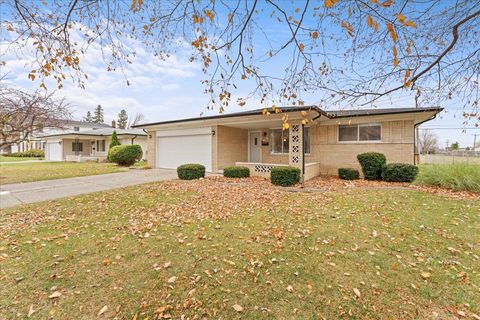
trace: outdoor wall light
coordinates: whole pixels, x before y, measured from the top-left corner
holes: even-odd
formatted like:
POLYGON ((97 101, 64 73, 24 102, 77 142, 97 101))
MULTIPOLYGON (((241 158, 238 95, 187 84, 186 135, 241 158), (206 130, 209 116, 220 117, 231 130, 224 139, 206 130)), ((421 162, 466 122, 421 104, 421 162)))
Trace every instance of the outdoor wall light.
POLYGON ((213 137, 214 135, 215 137, 216 132, 217 131, 213 130, 211 132, 213 137))

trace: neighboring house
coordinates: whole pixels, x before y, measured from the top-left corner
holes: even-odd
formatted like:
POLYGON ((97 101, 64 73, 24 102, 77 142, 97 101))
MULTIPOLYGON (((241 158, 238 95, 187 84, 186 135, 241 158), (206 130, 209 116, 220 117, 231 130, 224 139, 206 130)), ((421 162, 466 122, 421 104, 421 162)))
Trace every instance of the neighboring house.
POLYGON ((53 127, 44 127, 42 130, 29 133, 26 139, 19 143, 15 143, 11 145, 10 152, 20 152, 27 151, 31 149, 38 149, 45 150, 45 141, 42 136, 46 135, 70 131, 74 131, 79 132, 87 130, 97 129, 104 128, 110 128, 109 124, 101 123, 94 123, 82 121, 70 120, 63 120, 58 123, 61 128, 53 127))
POLYGON ((143 152, 143 156, 146 160, 147 135, 142 129, 117 129, 109 127, 107 128, 102 128, 86 130, 71 130, 41 135, 45 142, 45 156, 46 160, 57 161, 106 161, 112 134, 115 130, 121 144, 139 144, 142 148, 143 152))
POLYGON ((304 176, 306 180, 322 173, 329 174, 337 174, 338 167, 348 167, 359 168, 357 154, 370 151, 384 152, 388 162, 414 163, 415 126, 434 118, 443 109, 438 107, 426 108, 402 108, 357 110, 325 111, 315 106, 307 107, 281 107, 282 112, 263 115, 263 109, 237 113, 137 125, 136 128, 146 129, 148 133, 148 151, 147 160, 150 166, 158 168, 174 168, 185 163, 199 163, 204 165, 209 172, 219 172, 226 166, 238 165, 250 167, 251 175, 268 176, 272 167, 288 165, 304 168, 304 176), (282 130, 281 118, 286 112, 288 116, 289 130, 282 130), (312 120, 302 129, 302 121, 305 117, 312 120))

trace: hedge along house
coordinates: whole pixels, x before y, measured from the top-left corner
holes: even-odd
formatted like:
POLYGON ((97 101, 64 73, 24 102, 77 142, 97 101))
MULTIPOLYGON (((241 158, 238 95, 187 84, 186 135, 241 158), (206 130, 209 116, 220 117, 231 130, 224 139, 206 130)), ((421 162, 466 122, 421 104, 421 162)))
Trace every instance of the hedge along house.
POLYGON ((325 111, 315 106, 304 107, 288 107, 278 108, 283 112, 264 115, 263 109, 229 114, 143 124, 135 127, 145 129, 148 134, 148 152, 147 161, 151 167, 173 169, 184 163, 202 163, 208 172, 220 172, 224 167, 236 165, 249 167, 251 175, 268 177, 272 167, 289 165, 301 168, 306 181, 320 174, 337 174, 338 167, 347 167, 360 168, 356 158, 357 154, 370 151, 385 153, 388 162, 414 163, 415 126, 434 118, 443 109, 438 107, 424 108, 402 108, 357 110, 325 111), (288 113, 289 128, 283 131, 281 117, 288 113), (301 125, 304 118, 311 120, 305 125, 301 125))
POLYGON ((58 133, 48 134, 41 136, 45 141, 45 159, 52 161, 71 161, 75 162, 90 161, 96 161, 101 162, 106 161, 113 131, 117 132, 118 139, 121 144, 138 144, 142 147, 143 153, 143 158, 146 159, 147 135, 143 130, 137 129, 98 128, 90 130, 76 131, 69 130, 58 133))

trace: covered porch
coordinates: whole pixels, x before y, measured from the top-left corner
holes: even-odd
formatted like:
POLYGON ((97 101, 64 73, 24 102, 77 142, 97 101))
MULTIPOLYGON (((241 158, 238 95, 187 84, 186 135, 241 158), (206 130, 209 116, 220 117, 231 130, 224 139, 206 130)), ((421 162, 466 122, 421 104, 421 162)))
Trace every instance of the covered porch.
MULTIPOLYGON (((290 166, 297 167, 302 171, 304 180, 308 180, 320 174, 320 163, 314 161, 311 149, 310 126, 302 124, 303 116, 299 113, 289 113, 288 123, 290 128, 283 130, 282 125, 282 114, 262 115, 229 123, 225 121, 212 127, 213 142, 212 147, 212 172, 220 172, 226 167, 234 165, 248 167, 252 176, 270 177, 271 168, 279 166, 290 166)), ((311 115, 311 120, 316 115, 311 115)))

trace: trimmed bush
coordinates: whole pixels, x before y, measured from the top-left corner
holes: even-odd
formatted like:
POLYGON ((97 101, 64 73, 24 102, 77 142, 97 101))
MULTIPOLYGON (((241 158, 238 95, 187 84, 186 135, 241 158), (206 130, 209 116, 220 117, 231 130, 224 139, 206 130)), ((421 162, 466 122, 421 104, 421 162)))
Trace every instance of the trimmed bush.
POLYGON ((177 174, 179 178, 179 179, 186 180, 190 180, 204 178, 205 176, 205 168, 203 165, 199 164, 183 164, 177 168, 177 174))
POLYGON ((287 167, 273 167, 271 171, 271 180, 272 184, 282 186, 291 186, 299 182, 301 173, 300 169, 295 167, 285 166, 287 167))
POLYGON ((338 170, 338 174, 341 179, 346 180, 354 180, 359 178, 359 171, 355 169, 351 168, 339 168, 338 170))
POLYGON ((418 173, 418 167, 414 165, 403 163, 392 163, 383 167, 382 173, 382 177, 384 181, 391 182, 413 182, 418 173))
POLYGON ((366 180, 378 180, 382 179, 382 169, 386 164, 386 158, 384 154, 375 152, 369 152, 367 153, 357 154, 357 158, 362 168, 362 171, 366 180))
POLYGON ((250 172, 249 168, 240 166, 230 166, 232 167, 227 167, 223 169, 223 175, 224 177, 235 178, 245 178, 250 176, 250 172))
POLYGON ((45 157, 45 153, 43 150, 39 149, 32 149, 25 151, 21 152, 17 152, 9 154, 5 154, 4 156, 17 157, 26 157, 26 158, 30 157, 39 158, 43 158, 45 157))
POLYGON ((109 149, 108 156, 109 161, 116 163, 122 166, 129 166, 133 165, 137 161, 138 161, 142 158, 143 152, 140 145, 136 144, 131 145, 124 145, 114 146, 113 148, 109 149))
MULTIPOLYGON (((118 146, 122 144, 119 142, 117 134, 115 130, 114 130, 111 136, 111 140, 109 146, 109 150, 116 146, 118 146)), ((108 154, 107 156, 107 160, 112 162, 109 158, 108 154)))

